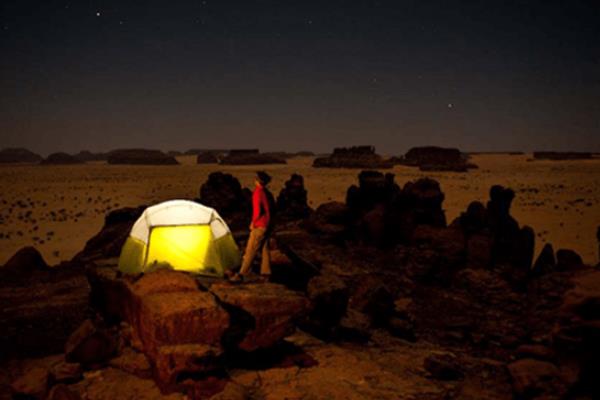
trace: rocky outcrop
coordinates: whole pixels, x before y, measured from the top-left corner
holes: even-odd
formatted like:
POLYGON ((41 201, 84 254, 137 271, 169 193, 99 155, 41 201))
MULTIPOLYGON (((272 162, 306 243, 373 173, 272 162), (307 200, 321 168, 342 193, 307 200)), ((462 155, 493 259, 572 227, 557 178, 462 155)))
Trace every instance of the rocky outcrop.
POLYGON ((258 149, 235 149, 229 151, 227 155, 220 160, 220 163, 226 165, 249 165, 272 164, 285 164, 286 160, 270 154, 261 154, 258 149))
POLYGON ((74 329, 88 316, 88 305, 89 287, 82 268, 77 265, 68 264, 49 268, 35 248, 28 247, 20 250, 0 270, 0 324, 3 330, 0 340, 0 351, 5 357, 42 355, 60 352, 66 340, 74 329))
POLYGON ((251 208, 251 192, 247 189, 242 189, 240 182, 233 175, 221 172, 213 172, 208 177, 207 181, 201 185, 199 193, 199 201, 206 206, 214 208, 226 221, 229 226, 232 230, 244 229, 248 227, 251 208))
POLYGON ((286 181, 277 198, 277 220, 295 220, 307 218, 313 210, 308 205, 307 196, 307 192, 304 186, 304 180, 302 176, 297 174, 292 174, 289 180, 286 181))
POLYGON ((396 164, 412 166, 416 166, 423 171, 444 171, 465 172, 469 169, 478 167, 468 161, 468 155, 461 153, 457 148, 445 148, 433 146, 411 148, 402 158, 394 160, 396 164))
POLYGON ((563 152, 541 151, 537 151, 533 153, 533 158, 537 160, 570 160, 593 159, 593 153, 589 152, 563 152))
POLYGON ((296 320, 307 312, 309 304, 307 299, 277 284, 261 283, 238 285, 208 282, 204 287, 192 276, 186 273, 169 270, 160 270, 143 275, 138 278, 120 277, 113 267, 89 269, 89 277, 92 288, 92 299, 95 307, 108 320, 122 320, 132 326, 131 341, 137 343, 149 360, 153 370, 153 376, 163 391, 183 390, 186 377, 209 375, 220 371, 230 352, 248 352, 271 347, 293 332, 296 320))
POLYGON ((166 154, 159 150, 137 149, 119 149, 108 152, 107 163, 112 164, 147 165, 174 165, 179 164, 175 158, 166 154))
POLYGON ((332 154, 326 157, 318 157, 313 162, 313 167, 340 168, 358 168, 381 169, 391 168, 393 165, 389 161, 385 160, 379 155, 375 153, 375 146, 354 146, 356 147, 342 148, 335 148, 332 154))
POLYGON ((30 150, 23 148, 5 148, 0 151, 0 163, 37 163, 42 161, 42 157, 39 155, 30 151, 30 150))
POLYGON ((111 211, 105 218, 105 222, 100 232, 86 242, 84 249, 73 258, 79 262, 86 262, 102 258, 107 258, 118 257, 135 221, 138 219, 146 208, 146 205, 134 208, 129 207, 111 211))
POLYGON ((59 152, 51 154, 40 163, 46 165, 66 165, 81 164, 84 162, 79 159, 69 154, 62 152, 59 152))

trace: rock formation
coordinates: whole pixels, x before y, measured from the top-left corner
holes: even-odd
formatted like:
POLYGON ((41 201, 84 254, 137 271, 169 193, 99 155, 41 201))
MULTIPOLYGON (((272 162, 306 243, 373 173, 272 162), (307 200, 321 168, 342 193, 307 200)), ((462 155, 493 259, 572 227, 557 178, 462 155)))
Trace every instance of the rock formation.
POLYGON ((5 148, 0 151, 0 163, 39 163, 43 158, 39 155, 30 151, 30 150, 23 148, 5 148))
POLYGON ((108 156, 106 153, 93 153, 87 150, 83 150, 73 156, 78 160, 82 162, 101 161, 106 161, 108 156))
POLYGON ((261 154, 258 149, 235 149, 229 151, 227 155, 220 159, 220 163, 226 165, 249 165, 272 164, 285 164, 286 160, 270 154, 261 154))
POLYGON ((316 158, 313 162, 313 167, 342 168, 358 168, 381 169, 392 168, 392 163, 385 160, 379 155, 375 153, 375 146, 353 146, 355 147, 343 148, 335 148, 332 154, 328 156, 316 158))
POLYGON ((308 205, 307 196, 307 192, 304 186, 304 180, 302 176, 297 174, 292 174, 289 180, 286 181, 277 198, 277 220, 295 220, 307 218, 312 211, 308 205))
POLYGON ((143 165, 174 165, 178 164, 177 160, 172 156, 169 156, 159 150, 137 149, 119 149, 108 152, 107 162, 110 164, 120 164, 143 165))
POLYGON ((226 221, 231 230, 246 229, 249 223, 251 208, 251 192, 247 189, 242 189, 240 182, 235 177, 230 174, 219 172, 213 172, 208 177, 207 181, 201 185, 199 193, 199 201, 205 205, 214 208, 226 221))
POLYGON ((592 159, 594 155, 590 152, 561 152, 541 151, 537 151, 533 153, 533 158, 537 160, 571 160, 592 159))
POLYGON ((84 162, 69 154, 62 152, 58 152, 56 153, 51 153, 48 157, 41 161, 41 164, 46 165, 66 165, 81 164, 84 162))
POLYGON ((412 148, 401 158, 397 158, 393 161, 397 164, 412 166, 418 166, 421 171, 444 171, 465 172, 471 168, 477 168, 477 166, 468 162, 468 155, 461 153, 457 148, 446 148, 431 146, 417 147, 412 148))
POLYGON ((215 164, 219 163, 219 158, 217 154, 210 152, 203 152, 196 155, 196 163, 199 164, 215 164))

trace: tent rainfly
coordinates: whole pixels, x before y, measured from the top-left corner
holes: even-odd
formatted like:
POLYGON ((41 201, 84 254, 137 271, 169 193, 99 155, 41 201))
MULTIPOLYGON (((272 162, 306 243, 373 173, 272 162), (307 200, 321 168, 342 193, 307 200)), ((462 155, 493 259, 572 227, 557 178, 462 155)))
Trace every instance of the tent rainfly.
POLYGON ((237 267, 240 263, 240 255, 236 244, 227 225, 215 210, 195 202, 184 200, 171 200, 147 208, 133 226, 120 255, 119 271, 132 274, 149 271, 155 268, 166 266, 170 268, 204 275, 223 276, 225 269, 237 267))

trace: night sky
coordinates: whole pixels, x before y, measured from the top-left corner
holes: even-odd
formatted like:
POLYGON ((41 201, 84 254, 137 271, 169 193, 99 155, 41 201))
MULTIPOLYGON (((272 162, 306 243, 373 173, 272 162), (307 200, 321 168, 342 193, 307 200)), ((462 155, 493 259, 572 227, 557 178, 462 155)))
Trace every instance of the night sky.
POLYGON ((415 145, 455 146, 470 151, 531 150, 600 150, 600 1, 316 1, 86 1, 0 1, 0 147, 23 146, 44 154, 55 151, 106 150, 127 146, 166 149, 256 147, 266 150, 299 150, 328 151, 338 145, 373 144, 383 154, 401 153, 415 145))

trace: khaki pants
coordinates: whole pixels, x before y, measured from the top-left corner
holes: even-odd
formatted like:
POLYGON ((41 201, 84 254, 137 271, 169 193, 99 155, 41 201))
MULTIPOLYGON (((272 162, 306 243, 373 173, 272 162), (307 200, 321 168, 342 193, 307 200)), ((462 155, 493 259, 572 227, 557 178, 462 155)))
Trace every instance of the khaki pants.
POLYGON ((249 274, 253 262, 259 250, 261 251, 261 268, 260 273, 263 275, 270 275, 271 273, 269 245, 269 239, 265 228, 255 228, 251 230, 246 247, 240 272, 241 275, 245 275, 249 274))

